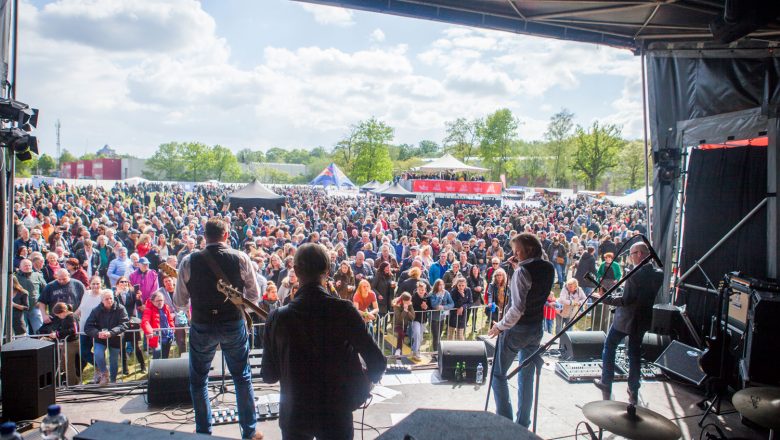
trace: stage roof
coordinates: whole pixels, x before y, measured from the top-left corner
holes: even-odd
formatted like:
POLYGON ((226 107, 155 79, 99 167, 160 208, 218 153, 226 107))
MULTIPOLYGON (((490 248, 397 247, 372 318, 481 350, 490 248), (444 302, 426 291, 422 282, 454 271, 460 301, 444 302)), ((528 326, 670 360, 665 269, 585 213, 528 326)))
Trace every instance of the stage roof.
MULTIPOLYGON (((301 1, 431 20, 463 25, 559 39, 593 43, 628 49, 638 53, 652 43, 670 43, 686 41, 705 42, 715 42, 708 25, 718 17, 722 17, 725 0, 631 1, 590 1, 586 0, 570 1, 488 0, 295 0, 301 1)), ((766 0, 760 8, 768 8, 772 13, 758 12, 756 19, 766 22, 748 34, 752 43, 764 46, 780 43, 780 23, 777 19, 777 0, 766 0)))

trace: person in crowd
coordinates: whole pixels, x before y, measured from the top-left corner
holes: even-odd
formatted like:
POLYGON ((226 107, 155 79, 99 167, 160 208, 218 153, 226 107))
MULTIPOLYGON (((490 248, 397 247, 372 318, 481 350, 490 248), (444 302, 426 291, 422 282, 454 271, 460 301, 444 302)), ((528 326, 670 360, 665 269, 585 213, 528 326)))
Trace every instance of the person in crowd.
POLYGON ((441 278, 444 281, 446 290, 451 290, 453 287, 453 283, 456 278, 463 276, 461 273, 461 263, 458 261, 454 261, 450 266, 450 268, 445 272, 441 278))
POLYGON ((555 334, 555 320, 557 313, 557 303, 556 298, 554 292, 551 291, 548 296, 546 302, 544 306, 544 323, 545 331, 550 334, 555 334))
MULTIPOLYGON (((99 276, 93 276, 90 280, 88 285, 89 287, 84 294, 74 315, 79 321, 79 328, 86 329, 86 322, 92 311, 102 303, 102 299, 101 294, 103 290, 102 282, 99 276)), ((79 335, 80 343, 80 347, 81 369, 85 368, 87 364, 94 364, 93 345, 93 339, 86 334, 79 335)))
POLYGON ((45 257, 46 263, 42 269, 42 273, 47 283, 51 282, 55 279, 55 275, 58 270, 62 268, 60 264, 58 255, 54 252, 48 252, 45 257))
POLYGON ((83 248, 76 253, 76 258, 83 269, 89 277, 101 274, 101 257, 99 253, 95 251, 93 241, 90 239, 85 239, 83 248))
POLYGON ((52 308, 52 314, 46 325, 41 327, 40 334, 45 334, 51 339, 67 341, 73 341, 77 340, 79 333, 78 321, 74 316, 70 305, 62 302, 58 302, 52 308))
POLYGON ((595 249, 592 245, 588 245, 585 252, 583 252, 579 260, 577 261, 575 269, 574 277, 585 294, 589 295, 596 286, 589 280, 585 276, 586 274, 591 273, 595 274, 596 270, 595 249))
POLYGON ((392 310, 392 301, 394 297, 394 292, 396 287, 396 282, 392 273, 392 268, 390 264, 386 262, 382 262, 378 267, 377 273, 371 281, 371 288, 376 294, 379 307, 379 315, 383 316, 392 310))
MULTIPOLYGON (((439 254, 439 258, 436 263, 432 264, 429 270, 429 282, 433 283, 439 279, 442 279, 446 273, 451 269, 450 264, 448 261, 448 255, 446 252, 442 252, 439 254)), ((446 280, 445 283, 446 286, 446 280)))
POLYGON ((70 274, 65 268, 59 268, 56 273, 54 281, 50 282, 43 288, 37 304, 42 314, 44 323, 50 323, 50 317, 49 313, 54 305, 59 302, 63 302, 69 305, 73 308, 76 308, 80 302, 85 290, 85 286, 80 281, 71 279, 70 274))
POLYGON ((155 271, 150 269, 150 263, 146 256, 138 259, 138 268, 129 275, 130 282, 134 287, 139 286, 141 293, 141 299, 146 303, 151 296, 151 294, 159 289, 158 280, 158 276, 155 271))
POLYGON ((354 305, 361 315, 365 323, 371 323, 377 319, 378 311, 378 301, 375 292, 372 291, 368 280, 363 279, 359 283, 352 300, 354 305))
POLYGON ((141 328, 145 334, 154 359, 168 359, 171 345, 175 341, 173 327, 175 327, 174 316, 170 308, 165 302, 164 296, 161 292, 155 291, 146 302, 141 323, 141 328))
POLYGON ((351 267, 348 261, 344 260, 340 264, 338 271, 334 276, 334 285, 338 294, 342 299, 349 300, 353 297, 356 284, 354 275, 351 267))
POLYGON ((68 258, 65 263, 65 266, 69 273, 71 278, 79 281, 85 286, 89 285, 89 277, 86 272, 81 266, 77 258, 68 258))
POLYGON ((450 293, 454 303, 453 309, 450 312, 448 324, 448 339, 465 340, 465 329, 468 318, 468 310, 472 303, 473 298, 472 293, 468 287, 466 279, 462 277, 458 277, 454 283, 454 287, 450 293))
POLYGON ((19 267, 15 274, 16 279, 25 291, 28 292, 28 309, 22 312, 24 319, 25 327, 30 334, 37 334, 43 323, 41 310, 36 306, 41 290, 45 287, 46 283, 41 273, 33 270, 33 264, 30 259, 25 259, 20 262, 19 267))
POLYGON ((299 288, 299 282, 296 274, 295 273, 294 269, 290 269, 287 273, 287 276, 283 278, 281 285, 278 289, 278 296, 284 301, 288 297, 294 297, 296 293, 299 288))
MULTIPOLYGON (((479 306, 483 306, 485 303, 485 292, 486 288, 485 281, 482 277, 480 267, 476 264, 474 264, 469 267, 468 272, 464 275, 467 282, 467 286, 472 293, 472 307, 479 306)), ((473 309, 470 313, 472 328, 473 333, 477 331, 477 325, 478 313, 473 309)))
POLYGON ((414 311, 412 303, 412 296, 410 293, 403 291, 393 302, 393 307, 394 329, 396 337, 396 348, 394 354, 396 356, 403 356, 403 345, 406 334, 406 330, 410 323, 414 318, 414 311))
POLYGON ((450 294, 444 287, 444 280, 437 280, 432 287, 430 297, 429 295, 430 308, 433 312, 431 314, 431 322, 432 348, 434 353, 438 352, 440 340, 448 312, 446 312, 454 307, 454 303, 450 294))
POLYGON ((116 257, 110 261, 107 271, 107 277, 109 278, 112 288, 116 287, 116 283, 119 278, 130 274, 133 270, 132 263, 127 254, 127 249, 123 246, 115 249, 116 257))
POLYGON ((577 279, 573 278, 567 279, 567 281, 557 300, 561 310, 560 314, 561 320, 561 325, 565 326, 574 318, 580 310, 580 306, 584 304, 586 296, 582 288, 579 287, 577 279))
POLYGON ((145 360, 141 346, 141 342, 144 338, 140 333, 140 319, 137 317, 139 308, 143 307, 140 291, 134 291, 130 286, 129 280, 126 276, 122 276, 117 281, 115 289, 115 294, 116 302, 124 307, 129 318, 127 326, 127 330, 124 334, 124 342, 121 348, 122 364, 123 374, 128 376, 129 370, 127 360, 129 354, 134 354, 141 373, 146 373, 145 360))
MULTIPOLYGON (((276 286, 272 282, 268 282, 261 301, 258 306, 269 314, 283 305, 281 300, 279 299, 276 286)), ((259 316, 253 316, 254 323, 263 325, 258 325, 255 334, 255 348, 263 348, 262 344, 265 330, 265 325, 266 319, 259 316)))
MULTIPOLYGON (((611 295, 603 299, 604 303, 617 307, 614 320, 609 330, 604 346, 602 356, 602 374, 600 379, 594 380, 594 384, 600 389, 605 400, 610 400, 614 377, 615 355, 618 344, 628 336, 628 354, 629 362, 628 389, 628 400, 630 404, 637 406, 641 372, 641 349, 644 333, 649 330, 652 320, 653 305, 663 283, 663 272, 648 264, 639 269, 637 273, 626 281, 624 291, 622 296, 611 295)), ((646 244, 640 242, 631 246, 629 257, 636 266, 651 254, 646 244)))
POLYGON ((362 318, 354 306, 333 297, 325 289, 329 265, 329 257, 325 248, 318 244, 308 243, 299 246, 294 259, 294 268, 301 284, 298 294, 290 304, 276 310, 269 316, 264 341, 261 376, 266 383, 281 381, 280 427, 284 438, 338 438, 351 439, 353 435, 352 411, 365 401, 368 395, 356 391, 363 389, 345 369, 345 364, 350 371, 363 371, 359 358, 363 359, 366 365, 365 376, 372 382, 379 382, 388 362, 365 329, 362 318))
POLYGON ((174 304, 173 297, 175 294, 176 278, 168 275, 162 274, 162 287, 157 292, 161 294, 168 309, 173 317, 175 330, 173 330, 176 344, 179 355, 186 352, 186 329, 183 327, 187 327, 189 322, 188 309, 180 309, 174 304))
POLYGON ((411 341, 412 355, 410 359, 414 362, 421 362, 420 352, 420 348, 422 344, 424 326, 429 320, 429 316, 432 310, 428 296, 428 285, 422 282, 418 282, 414 295, 412 295, 412 304, 415 315, 411 325, 411 341))
MULTIPOLYGON (((511 240, 513 256, 509 261, 514 270, 510 284, 510 304, 500 321, 493 324, 488 334, 491 337, 499 336, 496 346, 495 366, 492 370, 492 388, 498 414, 512 420, 513 416, 506 375, 507 375, 514 360, 519 357, 520 362, 529 357, 539 346, 543 333, 543 310, 554 280, 555 270, 549 262, 543 259, 542 245, 535 235, 528 233, 521 233, 514 236, 511 240)), ((518 376, 518 409, 515 422, 527 428, 530 424, 530 415, 533 397, 534 368, 532 364, 522 370, 518 376)))
POLYGON ((11 303, 12 308, 11 321, 11 327, 14 335, 19 336, 27 334, 28 329, 25 320, 24 313, 30 308, 29 293, 20 283, 16 276, 12 276, 11 303))
POLYGON ((568 252, 566 248, 565 241, 561 241, 557 235, 553 235, 552 242, 546 250, 550 262, 552 263, 557 275, 559 289, 562 289, 566 278, 566 270, 568 266, 568 252))
POLYGON ((604 260, 597 271, 596 276, 600 283, 602 288, 602 293, 615 285, 617 281, 623 276, 619 264, 614 259, 614 253, 608 252, 603 255, 604 260))
POLYGON ((105 385, 109 382, 116 382, 118 370, 121 339, 120 335, 125 331, 128 318, 125 308, 114 302, 114 293, 110 290, 103 290, 101 294, 101 305, 93 309, 86 321, 84 332, 94 340, 95 379, 98 384, 105 385), (106 351, 109 351, 110 371, 107 367, 106 351))

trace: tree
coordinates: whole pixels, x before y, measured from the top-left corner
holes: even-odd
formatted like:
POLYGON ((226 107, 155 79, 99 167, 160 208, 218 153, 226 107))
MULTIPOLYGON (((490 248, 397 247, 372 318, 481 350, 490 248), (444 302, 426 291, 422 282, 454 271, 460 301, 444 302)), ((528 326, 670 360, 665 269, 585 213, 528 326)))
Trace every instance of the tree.
POLYGON ((396 159, 400 161, 405 161, 418 156, 418 152, 417 148, 410 144, 401 144, 397 147, 398 149, 398 155, 396 159))
POLYGON ((359 184, 374 180, 384 181, 392 178, 393 165, 389 155, 388 145, 393 139, 393 129, 377 119, 373 117, 365 121, 361 121, 355 128, 355 142, 357 146, 357 154, 350 175, 355 182, 359 184))
POLYGON ((277 147, 273 147, 268 150, 265 155, 267 162, 278 163, 286 163, 287 151, 283 149, 277 147))
POLYGON ((144 177, 154 180, 178 180, 183 177, 182 168, 181 144, 175 142, 171 142, 160 145, 155 153, 146 163, 146 169, 143 173, 144 177))
POLYGON ((631 141, 626 144, 620 152, 618 156, 619 162, 616 172, 623 189, 637 189, 644 179, 644 168, 645 162, 644 145, 642 141, 631 141))
POLYGON ((70 162, 74 162, 78 159, 66 149, 63 149, 60 155, 59 160, 58 166, 60 166, 64 163, 70 162))
POLYGON ((425 157, 434 157, 438 155, 439 150, 439 146, 436 142, 429 140, 423 140, 419 142, 419 155, 425 157))
POLYGON ((352 168, 357 155, 358 146, 356 140, 357 131, 357 126, 354 125, 350 127, 350 132, 340 141, 335 145, 333 153, 334 161, 345 170, 349 172, 352 168))
POLYGON ((22 161, 14 156, 15 166, 15 176, 20 177, 30 177, 35 171, 37 167, 38 158, 36 154, 32 154, 32 158, 28 160, 22 161))
POLYGON ((475 148, 479 143, 479 136, 482 119, 475 119, 470 121, 465 118, 459 118, 453 121, 449 121, 445 122, 447 134, 443 142, 445 152, 449 153, 463 162, 468 158, 473 156, 475 148))
POLYGON ((246 164, 254 162, 265 162, 265 154, 261 151, 254 151, 248 148, 240 149, 236 154, 236 158, 238 162, 246 164))
POLYGON ((594 190, 597 186, 600 179, 606 171, 616 166, 618 162, 618 153, 625 142, 620 136, 620 129, 615 125, 610 124, 602 126, 596 120, 588 132, 579 125, 575 132, 574 141, 575 151, 571 165, 571 169, 577 173, 585 181, 587 189, 594 190))
POLYGON ((519 123, 509 109, 500 109, 487 117, 484 124, 480 130, 481 143, 479 152, 485 166, 492 170, 491 175, 492 179, 497 181, 501 174, 505 174, 507 162, 515 155, 514 147, 519 123))
POLYGON ((285 157, 285 162, 287 163, 300 164, 304 164, 308 163, 311 157, 309 151, 304 149, 294 149, 289 151, 288 151, 285 157))
POLYGON ((45 175, 51 175, 52 171, 56 170, 56 162, 53 157, 49 156, 48 154, 44 153, 39 157, 37 167, 40 174, 45 175))
POLYGON ((552 177, 554 185, 561 188, 568 186, 567 165, 568 151, 571 144, 571 137, 573 126, 572 120, 574 115, 565 108, 559 112, 552 116, 544 136, 548 142, 549 154, 553 159, 552 170, 552 177))
POLYGON ((232 181, 239 178, 241 171, 235 156, 230 149, 219 145, 216 145, 210 149, 209 159, 210 173, 213 178, 221 182, 224 181, 232 181))

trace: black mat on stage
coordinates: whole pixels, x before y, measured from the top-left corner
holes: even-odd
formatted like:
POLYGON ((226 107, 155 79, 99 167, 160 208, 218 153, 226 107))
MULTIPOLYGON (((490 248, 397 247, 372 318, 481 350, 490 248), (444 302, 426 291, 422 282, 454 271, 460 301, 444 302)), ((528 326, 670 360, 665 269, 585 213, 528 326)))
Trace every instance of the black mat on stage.
POLYGON ((421 439, 471 440, 483 438, 493 440, 535 440, 541 438, 520 425, 514 423, 508 419, 489 412, 428 409, 417 409, 393 427, 377 438, 377 440, 402 440, 406 438, 421 439))

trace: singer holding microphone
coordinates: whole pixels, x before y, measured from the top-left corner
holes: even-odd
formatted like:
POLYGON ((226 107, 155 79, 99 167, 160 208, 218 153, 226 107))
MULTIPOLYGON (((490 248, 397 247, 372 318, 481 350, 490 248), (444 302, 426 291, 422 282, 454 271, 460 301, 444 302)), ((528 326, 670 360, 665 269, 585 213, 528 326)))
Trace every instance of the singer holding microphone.
MULTIPOLYGON (((504 333, 498 338, 492 376, 492 390, 495 398, 497 414, 513 420, 511 400, 509 394, 507 375, 512 363, 520 352, 520 362, 534 353, 539 347, 543 335, 544 307, 555 277, 555 270, 550 262, 542 259, 542 247, 538 237, 529 233, 521 233, 510 239, 514 255, 508 260, 514 270, 509 287, 510 294, 506 310, 501 320, 493 325, 487 334, 491 337, 504 333)), ((518 374, 518 409, 515 422, 525 427, 530 425, 530 414, 533 402, 534 368, 533 363, 518 374)))
MULTIPOLYGON (((602 374, 601 379, 595 379, 594 383, 602 392, 603 400, 610 400, 614 373, 616 348, 627 335, 628 340, 629 375, 628 380, 628 398, 630 404, 637 405, 641 370, 641 345, 644 334, 651 326, 653 307, 657 295, 663 283, 663 273, 650 264, 646 264, 637 270, 639 271, 626 281, 623 295, 619 298, 610 296, 603 299, 602 304, 612 305, 617 307, 614 320, 609 330, 602 354, 602 374)), ((651 254, 650 248, 643 242, 634 244, 631 248, 629 256, 633 264, 637 265, 651 254)), ((596 292, 594 296, 600 296, 601 292, 596 292)))

